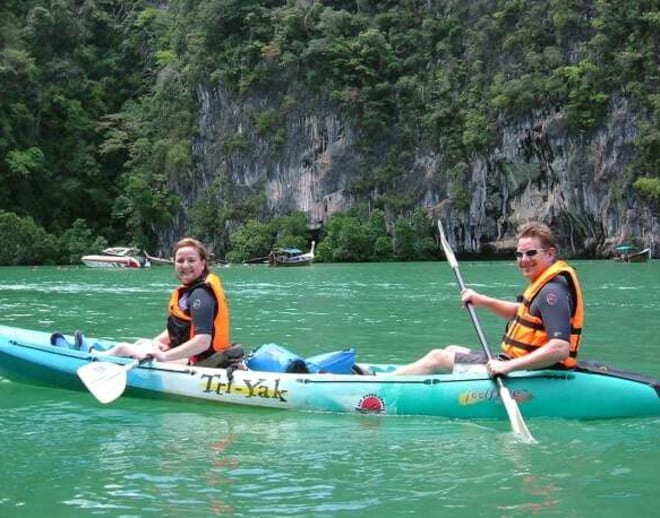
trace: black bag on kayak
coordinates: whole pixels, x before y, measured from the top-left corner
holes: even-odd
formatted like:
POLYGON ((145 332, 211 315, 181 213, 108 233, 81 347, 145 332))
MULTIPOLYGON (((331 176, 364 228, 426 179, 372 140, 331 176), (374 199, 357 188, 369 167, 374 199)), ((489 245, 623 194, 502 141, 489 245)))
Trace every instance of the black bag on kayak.
POLYGON ((242 362, 245 357, 244 351, 241 344, 233 344, 226 349, 215 353, 207 358, 196 363, 195 366, 218 368, 222 368, 237 367, 242 362))

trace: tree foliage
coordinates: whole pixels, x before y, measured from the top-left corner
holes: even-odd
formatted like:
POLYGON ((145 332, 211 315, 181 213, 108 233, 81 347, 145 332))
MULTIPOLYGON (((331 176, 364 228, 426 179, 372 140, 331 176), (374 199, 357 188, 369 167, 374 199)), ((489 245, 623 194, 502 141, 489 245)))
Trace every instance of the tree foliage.
MULTIPOLYGON (((126 241, 148 249, 162 244, 174 218, 186 219, 187 227, 223 255, 235 245, 237 258, 264 248, 266 243, 247 244, 240 233, 273 220, 263 185, 234 185, 232 157, 251 153, 256 143, 276 154, 286 145, 287 108, 309 98, 327 103, 352 122, 362 163, 345 190, 381 211, 378 232, 368 215, 340 214, 324 227, 318 255, 328 260, 362 260, 427 257, 431 246, 414 213, 420 196, 410 188, 420 150, 442 157, 442 169, 434 173, 433 184, 448 186, 445 194, 463 211, 470 198, 469 175, 461 173, 474 156, 490 154, 508 120, 532 119, 542 112, 563 111, 573 137, 597 133, 617 99, 626 99, 639 115, 634 159, 628 171, 628 182, 647 200, 655 200, 660 158, 659 118, 660 10, 653 0, 417 2, 413 1, 173 0, 163 3, 140 0, 25 0, 0 3, 0 209, 58 238, 87 232, 113 242, 126 241), (246 131, 225 134, 218 146, 225 160, 219 171, 204 171, 214 179, 199 178, 199 85, 221 86, 249 111, 246 131)), ((295 215, 269 229, 269 247, 280 241, 307 244, 311 234, 302 234, 295 215)))
POLYGON ((231 251, 227 256, 227 260, 233 262, 258 262, 264 259, 273 248, 298 248, 306 251, 309 247, 309 231, 307 227, 307 218, 304 213, 298 212, 290 215, 277 217, 266 223, 261 223, 254 219, 250 219, 231 234, 231 251))
POLYGON ((0 240, 3 244, 0 248, 0 265, 9 265, 56 264, 60 258, 57 247, 57 239, 28 217, 23 218, 11 212, 0 211, 0 240))

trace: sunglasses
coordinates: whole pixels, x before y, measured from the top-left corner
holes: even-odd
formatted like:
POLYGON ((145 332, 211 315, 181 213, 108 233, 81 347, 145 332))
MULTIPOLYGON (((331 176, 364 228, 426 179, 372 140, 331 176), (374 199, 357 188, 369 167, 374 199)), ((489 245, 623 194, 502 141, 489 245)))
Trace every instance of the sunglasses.
POLYGON ((522 251, 516 251, 515 254, 516 259, 520 259, 524 257, 524 256, 529 257, 533 257, 537 255, 540 252, 546 251, 548 249, 528 249, 530 250, 522 251))

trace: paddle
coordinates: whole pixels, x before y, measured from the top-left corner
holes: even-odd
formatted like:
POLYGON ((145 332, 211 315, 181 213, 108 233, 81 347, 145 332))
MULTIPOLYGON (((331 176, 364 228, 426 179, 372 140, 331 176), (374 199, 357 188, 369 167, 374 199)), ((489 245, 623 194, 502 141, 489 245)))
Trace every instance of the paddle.
MULTIPOLYGON (((498 387, 500 397, 504 405, 510 421, 513 432, 527 442, 534 443, 536 441, 529 431, 522 415, 516 402, 511 395, 500 376, 496 376, 494 379, 498 387)), ((443 228, 439 220, 438 227, 440 234, 441 242, 447 259, 456 277, 461 293, 465 288, 465 284, 462 277, 457 260, 450 245, 445 236, 443 228)), ((473 324, 484 352, 490 361, 493 357, 477 316, 474 306, 468 302, 467 307, 473 324)))
POLYGON ((110 362, 95 361, 82 366, 77 370, 77 374, 86 387, 98 401, 104 404, 110 403, 122 395, 125 390, 127 383, 127 373, 142 363, 151 359, 150 357, 142 360, 135 360, 129 363, 122 365, 110 362))

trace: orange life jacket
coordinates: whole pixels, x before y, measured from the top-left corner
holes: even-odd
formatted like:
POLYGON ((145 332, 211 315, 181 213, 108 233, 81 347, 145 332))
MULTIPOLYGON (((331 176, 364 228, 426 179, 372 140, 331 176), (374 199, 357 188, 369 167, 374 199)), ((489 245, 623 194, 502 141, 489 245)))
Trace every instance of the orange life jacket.
POLYGON ((195 335, 195 330, 189 310, 184 311, 180 308, 179 303, 184 294, 189 293, 194 289, 202 286, 211 291, 215 298, 216 302, 212 340, 209 349, 191 358, 189 363, 193 364, 209 356, 230 346, 230 327, 229 310, 225 294, 219 276, 209 272, 205 279, 191 286, 182 285, 176 288, 171 295, 169 306, 168 331, 170 335, 170 340, 175 339, 172 346, 176 346, 188 340, 195 335))
POLYGON ((564 261, 556 261, 528 286, 522 296, 522 300, 518 307, 517 313, 509 324, 501 346, 504 352, 512 358, 523 356, 546 344, 550 339, 544 329, 542 319, 529 313, 533 299, 547 283, 560 274, 566 278, 573 297, 574 309, 571 318, 570 353, 568 357, 560 363, 566 368, 574 368, 579 349, 584 318, 583 299, 582 291, 575 270, 564 261))

